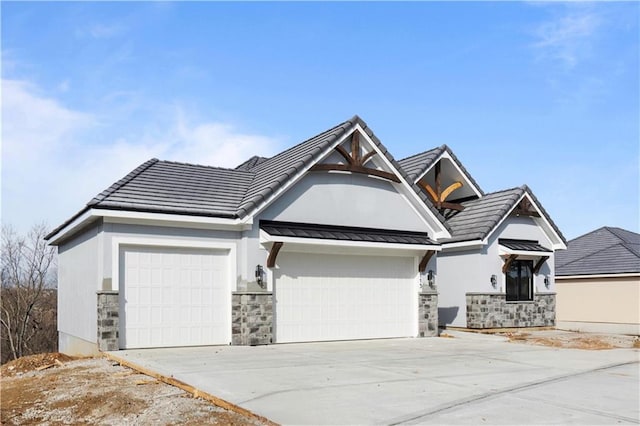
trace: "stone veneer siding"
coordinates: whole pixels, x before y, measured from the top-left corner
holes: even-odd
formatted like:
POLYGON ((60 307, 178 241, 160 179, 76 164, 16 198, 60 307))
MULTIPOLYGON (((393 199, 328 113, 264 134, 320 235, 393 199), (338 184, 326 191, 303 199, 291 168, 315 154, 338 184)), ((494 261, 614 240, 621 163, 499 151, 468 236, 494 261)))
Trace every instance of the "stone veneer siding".
POLYGON ((119 350, 119 296, 118 291, 111 291, 103 290, 97 292, 97 337, 98 347, 100 351, 112 351, 119 350))
POLYGON ((438 293, 435 291, 424 291, 419 293, 418 298, 418 315, 419 337, 436 336, 438 335, 438 293))
POLYGON ((273 343, 273 296, 271 292, 236 292, 232 294, 232 345, 263 345, 273 343))
POLYGON ((534 295, 534 300, 529 302, 506 302, 506 294, 486 293, 466 293, 467 327, 475 329, 521 327, 555 326, 556 302, 556 293, 540 293, 534 295))

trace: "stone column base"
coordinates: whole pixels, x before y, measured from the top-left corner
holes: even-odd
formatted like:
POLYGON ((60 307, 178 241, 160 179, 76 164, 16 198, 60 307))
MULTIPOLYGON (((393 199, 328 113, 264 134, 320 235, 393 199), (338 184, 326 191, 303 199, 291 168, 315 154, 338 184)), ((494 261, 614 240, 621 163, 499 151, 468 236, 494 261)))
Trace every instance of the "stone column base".
POLYGON ((236 292, 232 294, 232 345, 265 345, 273 342, 273 296, 271 292, 236 292))
POLYGON ((97 337, 98 349, 101 351, 112 351, 119 350, 119 296, 118 291, 102 290, 97 292, 97 337))
POLYGON ((423 291, 418 294, 418 336, 421 337, 438 336, 438 293, 435 291, 423 291))

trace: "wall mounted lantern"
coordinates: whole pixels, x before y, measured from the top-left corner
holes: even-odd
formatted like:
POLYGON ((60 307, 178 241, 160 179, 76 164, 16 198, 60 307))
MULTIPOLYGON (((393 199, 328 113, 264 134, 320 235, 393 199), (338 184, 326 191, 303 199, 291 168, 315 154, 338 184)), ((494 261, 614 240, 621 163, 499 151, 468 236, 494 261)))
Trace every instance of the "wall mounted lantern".
POLYGON ((435 284, 435 279, 434 272, 433 270, 429 270, 427 276, 427 280, 429 287, 433 288, 435 284))
POLYGON ((256 267, 255 272, 255 276, 257 284, 261 287, 264 288, 265 278, 265 273, 264 269, 262 265, 258 264, 256 267))
POLYGON ((545 275, 544 278, 544 284, 546 289, 549 289, 550 285, 550 281, 548 276, 545 275))
POLYGON ((492 276, 491 274, 490 280, 491 284, 494 289, 497 288, 497 275, 493 274, 492 276))

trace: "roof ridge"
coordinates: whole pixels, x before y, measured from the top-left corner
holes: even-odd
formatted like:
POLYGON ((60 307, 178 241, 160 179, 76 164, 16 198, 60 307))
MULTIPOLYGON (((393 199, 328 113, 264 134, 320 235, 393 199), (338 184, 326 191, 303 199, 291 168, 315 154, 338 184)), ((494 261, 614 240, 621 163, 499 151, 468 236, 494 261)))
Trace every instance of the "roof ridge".
POLYGON ((375 134, 365 121, 356 115, 354 118, 358 120, 354 123, 361 125, 362 129, 370 138, 373 143, 381 150, 383 155, 390 161, 392 166, 413 190, 444 228, 451 234, 452 230, 443 214, 439 211, 411 178, 401 165, 393 156, 382 142, 375 134))
POLYGON ((603 228, 610 232, 611 233, 624 242, 629 243, 636 243, 632 241, 629 241, 626 237, 626 236, 621 235, 621 231, 632 234, 640 239, 640 234, 638 234, 632 231, 617 227, 604 226, 603 228))
POLYGON ((610 249, 616 246, 621 245, 623 244, 619 243, 615 243, 608 246, 602 248, 598 250, 591 252, 589 252, 580 257, 574 259, 566 263, 561 264, 557 263, 556 266, 559 267, 564 267, 571 264, 585 259, 586 258, 610 249))
POLYGON ((234 168, 229 168, 225 167, 215 166, 200 164, 184 162, 167 160, 157 160, 158 163, 174 164, 192 166, 196 167, 214 169, 245 173, 253 173, 247 170, 238 170, 234 168))
POLYGON ((92 206, 99 203, 104 200, 116 191, 126 185, 136 177, 149 168, 160 161, 156 158, 152 158, 138 166, 121 179, 117 181, 110 186, 105 190, 100 193, 90 200, 87 204, 87 206, 92 206))
MULTIPOLYGON (((522 187, 527 185, 521 185, 523 186, 518 186, 492 192, 488 193, 485 193, 484 196, 485 197, 492 195, 498 194, 510 191, 518 190, 518 189, 522 190, 526 190, 522 187)), ((479 198, 477 199, 481 199, 483 198, 479 198)))
POLYGON ((398 162, 402 162, 409 159, 425 154, 428 152, 444 149, 448 148, 446 144, 443 144, 443 145, 420 152, 398 160, 398 162))
MULTIPOLYGON (((302 141, 282 151, 260 163, 255 166, 254 169, 262 168, 272 160, 283 155, 284 154, 291 151, 304 144, 316 138, 320 137, 329 133, 347 124, 351 125, 357 121, 353 120, 360 118, 356 115, 349 120, 344 121, 332 127, 302 141)), ((340 133, 341 135, 344 131, 340 133)))
POLYGON ((640 245, 639 243, 634 243, 625 242, 618 244, 625 248, 625 250, 629 251, 633 255, 640 259, 640 254, 630 249, 627 245, 637 244, 640 245))

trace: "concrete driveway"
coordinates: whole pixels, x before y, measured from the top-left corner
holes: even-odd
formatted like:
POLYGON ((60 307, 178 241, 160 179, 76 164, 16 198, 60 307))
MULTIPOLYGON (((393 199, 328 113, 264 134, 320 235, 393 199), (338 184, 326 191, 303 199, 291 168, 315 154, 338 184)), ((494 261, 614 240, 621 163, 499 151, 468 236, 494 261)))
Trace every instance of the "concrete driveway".
POLYGON ((640 423, 640 350, 624 349, 592 351, 535 346, 508 342, 501 337, 457 332, 453 338, 398 339, 240 347, 231 346, 118 351, 112 354, 127 361, 179 380, 282 424, 611 424, 640 423))

